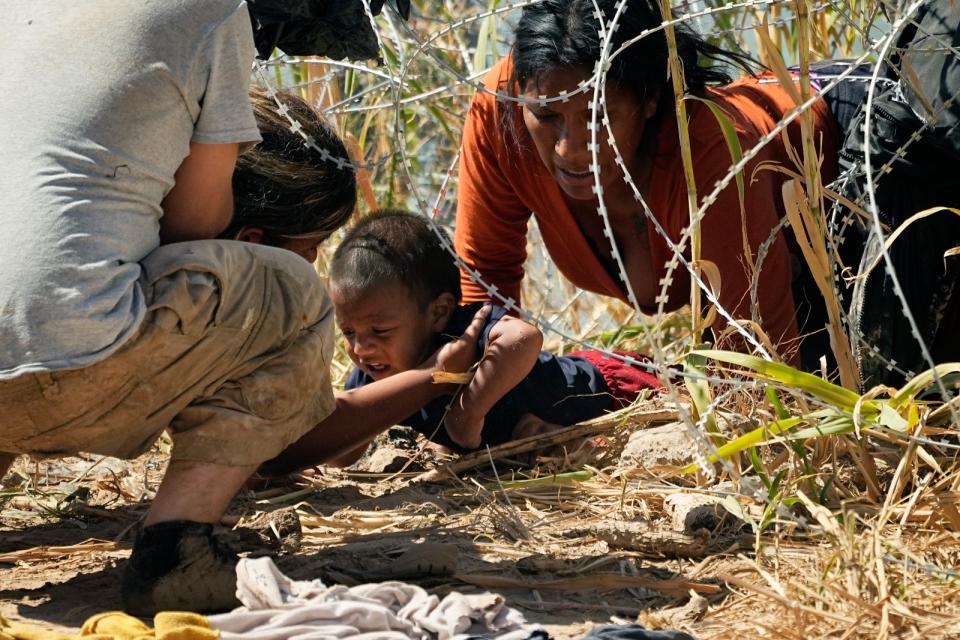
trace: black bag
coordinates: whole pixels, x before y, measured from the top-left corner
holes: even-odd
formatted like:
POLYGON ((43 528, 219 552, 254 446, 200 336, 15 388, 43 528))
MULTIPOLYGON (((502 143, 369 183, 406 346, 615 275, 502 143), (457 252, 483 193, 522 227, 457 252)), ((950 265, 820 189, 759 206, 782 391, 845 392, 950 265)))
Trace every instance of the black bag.
MULTIPOLYGON (((938 38, 956 48, 960 15, 952 0, 937 0, 924 6, 917 17, 917 25, 902 34, 889 79, 877 85, 872 104, 869 145, 867 149, 865 104, 844 127, 846 134, 839 157, 841 176, 837 183, 840 194, 868 209, 865 159, 869 153, 875 189, 875 201, 886 238, 917 212, 939 206, 960 208, 960 83, 960 58, 943 46, 934 47, 938 38)), ((916 338, 928 346, 936 363, 960 359, 960 326, 958 322, 960 259, 943 257, 946 251, 960 244, 960 215, 942 211, 912 223, 888 250, 892 266, 920 334, 915 336, 894 288, 894 281, 882 261, 864 278, 843 292, 864 389, 879 384, 900 385, 906 377, 928 368, 916 338)), ((870 225, 840 206, 835 208, 830 224, 843 263, 863 274, 881 253, 882 242, 870 225)))
POLYGON ((898 67, 904 79, 904 92, 907 102, 916 114, 931 122, 926 131, 930 144, 940 147, 942 151, 960 161, 960 89, 960 3, 956 0, 934 0, 921 6, 913 21, 905 30, 898 42, 898 67))
MULTIPOLYGON (((277 46, 287 55, 316 55, 338 60, 345 58, 353 60, 370 59, 380 60, 377 40, 361 0, 248 0, 256 47, 261 59, 266 59, 277 46)), ((392 0, 397 12, 405 19, 409 18, 410 0, 392 0)), ((384 4, 384 0, 370 0, 371 13, 378 16, 384 4)))

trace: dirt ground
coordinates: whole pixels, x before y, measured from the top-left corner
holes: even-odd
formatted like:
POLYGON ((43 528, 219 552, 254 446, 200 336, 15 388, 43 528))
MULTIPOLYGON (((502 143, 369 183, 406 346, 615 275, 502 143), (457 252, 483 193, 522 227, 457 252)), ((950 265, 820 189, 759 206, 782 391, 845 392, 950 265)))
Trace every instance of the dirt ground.
MULTIPOLYGON (((718 509, 692 531, 680 531, 665 508, 666 495, 698 493, 667 479, 619 473, 613 463, 618 453, 616 437, 557 448, 535 459, 540 479, 515 482, 514 460, 491 454, 486 464, 454 475, 424 476, 424 471, 444 464, 401 431, 391 430, 359 467, 346 471, 322 469, 311 476, 254 484, 234 501, 225 520, 234 546, 252 555, 273 554, 282 570, 293 578, 348 584, 397 579, 417 584, 434 593, 495 591, 558 640, 582 638, 593 625, 639 621, 651 628, 684 629, 700 638, 751 638, 876 637, 859 606, 824 608, 808 605, 812 585, 833 561, 824 540, 773 539, 757 548, 741 522, 718 509), (549 471, 578 470, 571 476, 550 476, 549 471)), ((21 457, 4 480, 0 521, 0 615, 51 629, 75 630, 94 613, 120 608, 119 581, 137 526, 163 473, 165 456, 158 450, 130 463, 92 456, 36 461, 21 457)), ((945 626, 946 616, 934 616, 928 625, 911 622, 907 633, 889 637, 960 637, 956 622, 945 626)), ((918 594, 928 611, 949 607, 957 591, 946 584, 943 589, 918 594)))
MULTIPOLYGON (((286 480, 282 485, 259 484, 235 500, 224 523, 238 524, 233 544, 251 554, 274 553, 282 570, 294 578, 317 578, 346 584, 395 579, 416 583, 435 593, 497 591, 532 622, 542 623, 555 639, 580 638, 596 624, 634 621, 640 613, 687 602, 688 582, 715 600, 724 596, 716 580, 692 580, 697 561, 646 557, 641 551, 612 551, 608 542, 583 533, 585 521, 578 505, 591 496, 575 483, 558 482, 498 492, 487 478, 420 480, 425 466, 437 466, 430 452, 421 451, 417 462, 410 464, 419 446, 401 430, 394 430, 360 466, 368 471, 321 470, 312 477, 286 480), (614 576, 630 588, 590 588, 591 576, 599 576, 600 584, 614 576), (642 585, 667 583, 670 595, 642 585), (293 513, 300 522, 300 531, 288 525, 293 513), (542 584, 543 588, 510 588, 526 584, 542 584)), ((91 614, 120 608, 118 583, 137 527, 162 474, 165 456, 157 451, 128 463, 94 456, 40 461, 21 458, 4 480, 5 499, 0 525, 0 611, 5 617, 54 629, 77 629, 91 614)), ((615 519, 643 521, 633 497, 616 507, 615 519)), ((501 461, 498 472, 510 476, 510 461, 501 461)))

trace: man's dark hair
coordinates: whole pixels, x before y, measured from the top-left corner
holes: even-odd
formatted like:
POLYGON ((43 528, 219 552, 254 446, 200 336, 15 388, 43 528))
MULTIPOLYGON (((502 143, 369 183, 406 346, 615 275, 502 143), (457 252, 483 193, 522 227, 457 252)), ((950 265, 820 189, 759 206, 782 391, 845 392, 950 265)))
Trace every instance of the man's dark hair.
POLYGON ((459 304, 461 296, 460 275, 452 257, 443 246, 435 231, 423 216, 397 209, 381 209, 368 215, 349 231, 332 258, 329 275, 333 287, 349 296, 359 296, 391 280, 399 282, 410 290, 421 309, 444 293, 451 293, 459 304))

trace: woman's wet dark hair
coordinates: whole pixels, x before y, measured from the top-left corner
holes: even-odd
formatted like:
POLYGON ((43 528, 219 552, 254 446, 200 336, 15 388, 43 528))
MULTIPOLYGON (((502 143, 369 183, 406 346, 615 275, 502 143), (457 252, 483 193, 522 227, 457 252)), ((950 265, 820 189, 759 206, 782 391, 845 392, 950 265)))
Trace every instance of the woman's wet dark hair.
POLYGON ((258 227, 264 230, 263 244, 282 245, 285 240, 297 238, 316 238, 319 243, 345 224, 352 215, 356 202, 356 179, 353 165, 335 160, 348 158, 344 144, 334 130, 306 101, 288 92, 277 92, 275 100, 264 88, 252 87, 250 97, 262 142, 239 157, 233 177, 235 213, 230 225, 219 237, 234 238, 245 227, 258 227), (315 149, 309 148, 301 135, 291 130, 291 123, 279 110, 277 100, 288 110, 289 117, 300 124, 304 133, 312 137, 318 148, 326 150, 332 159, 325 158, 315 149))
MULTIPOLYGON (((524 8, 516 32, 512 54, 514 86, 522 93, 530 81, 536 81, 540 74, 560 69, 578 69, 590 75, 600 57, 603 44, 599 31, 601 25, 595 15, 595 1, 603 16, 604 25, 608 25, 616 13, 618 0, 545 0, 524 8)), ((668 50, 665 32, 659 30, 638 40, 612 60, 607 76, 607 82, 633 94, 640 101, 660 90, 661 104, 672 102, 672 90, 662 90, 668 82, 668 50)), ((731 79, 723 63, 731 64, 749 73, 754 62, 744 54, 724 50, 709 43, 684 24, 677 24, 675 28, 678 52, 684 68, 684 75, 689 91, 698 95, 708 84, 729 83, 731 79)), ((657 4, 648 0, 626 0, 626 7, 621 13, 611 39, 610 54, 616 52, 623 43, 662 23, 662 15, 657 4)))

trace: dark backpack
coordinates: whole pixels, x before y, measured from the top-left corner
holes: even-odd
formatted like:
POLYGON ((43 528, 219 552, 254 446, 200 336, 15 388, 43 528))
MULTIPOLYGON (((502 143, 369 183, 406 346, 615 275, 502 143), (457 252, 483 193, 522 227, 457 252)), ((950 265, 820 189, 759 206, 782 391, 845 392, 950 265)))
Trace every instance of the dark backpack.
MULTIPOLYGON (((952 47, 960 53, 960 12, 952 0, 935 0, 922 7, 911 26, 901 36, 891 60, 889 78, 875 87, 867 146, 865 101, 849 123, 840 123, 846 133, 839 156, 841 176, 836 185, 842 195, 868 209, 865 159, 869 155, 874 182, 877 209, 887 237, 916 212, 938 206, 960 208, 960 56, 948 50, 952 47)), ((960 244, 960 216, 943 211, 911 224, 889 249, 892 266, 918 328, 920 339, 931 349, 935 363, 960 359, 957 321, 960 267, 956 258, 944 259, 944 253, 960 244)), ((865 278, 843 292, 864 388, 880 384, 900 385, 905 378, 928 367, 896 293, 893 279, 882 262, 865 278)), ((844 264, 862 274, 881 252, 881 241, 867 224, 843 207, 835 207, 830 226, 844 264)))
POLYGON ((955 161, 960 160, 960 72, 960 6, 956 0, 935 0, 922 5, 912 23, 905 29, 898 42, 899 60, 894 61, 905 81, 903 85, 906 100, 914 112, 929 123, 925 135, 929 144, 939 147, 943 153, 951 155, 955 161))

